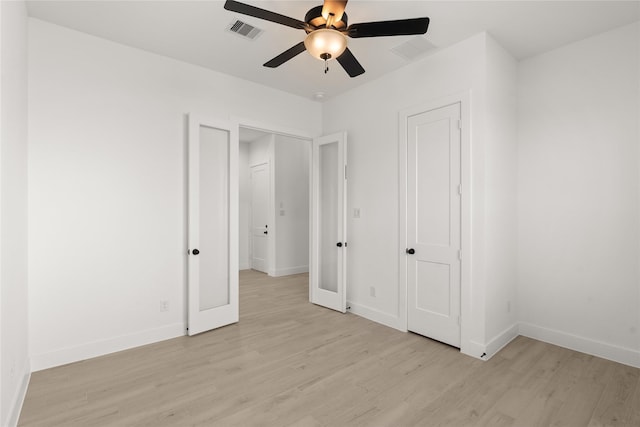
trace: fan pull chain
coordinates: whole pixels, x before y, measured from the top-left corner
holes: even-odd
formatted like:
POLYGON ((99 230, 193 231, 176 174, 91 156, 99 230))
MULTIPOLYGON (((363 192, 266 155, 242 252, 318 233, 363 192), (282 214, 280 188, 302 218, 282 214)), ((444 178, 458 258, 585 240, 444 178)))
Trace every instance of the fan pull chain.
POLYGON ((328 64, 328 60, 331 59, 331 55, 328 53, 324 53, 320 55, 320 58, 324 60, 324 72, 326 75, 329 70, 328 64))

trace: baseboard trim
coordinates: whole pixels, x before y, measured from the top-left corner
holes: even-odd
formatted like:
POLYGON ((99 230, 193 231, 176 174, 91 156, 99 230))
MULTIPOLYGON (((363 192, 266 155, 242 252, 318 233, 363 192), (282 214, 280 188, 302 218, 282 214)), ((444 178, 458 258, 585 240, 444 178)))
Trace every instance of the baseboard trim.
POLYGON ((519 334, 534 339, 595 356, 610 360, 630 366, 640 368, 640 351, 622 347, 590 339, 556 330, 546 328, 524 322, 520 322, 519 327, 519 334))
POLYGON ((308 273, 309 269, 308 265, 302 265, 304 266, 299 266, 280 269, 274 269, 273 274, 269 274, 273 277, 278 277, 291 275, 304 273, 308 273))
POLYGON ((400 325, 400 320, 399 318, 369 307, 348 301, 347 306, 350 312, 359 316, 403 332, 407 332, 406 325, 400 325))
POLYGON ((24 371, 22 376, 22 380, 9 410, 9 414, 6 426, 12 427, 17 426, 23 405, 25 400, 28 387, 30 381, 31 371, 31 365, 29 360, 27 360, 24 367, 24 371))
POLYGON ((507 345, 519 335, 519 325, 520 324, 516 323, 501 332, 497 335, 491 340, 487 343, 485 351, 486 355, 482 360, 488 360, 496 354, 503 348, 507 345))
POLYGON ((38 355, 32 355, 31 360, 32 371, 34 372, 100 356, 173 338, 185 335, 186 326, 182 323, 176 323, 158 328, 147 330, 132 334, 109 339, 96 341, 72 347, 62 349, 38 355))

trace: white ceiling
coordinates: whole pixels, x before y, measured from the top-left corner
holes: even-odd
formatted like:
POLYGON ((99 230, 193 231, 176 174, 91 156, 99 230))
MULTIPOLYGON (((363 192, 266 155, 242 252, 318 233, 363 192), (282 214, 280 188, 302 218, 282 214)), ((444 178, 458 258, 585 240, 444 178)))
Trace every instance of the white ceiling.
MULTIPOLYGON (((309 98, 322 91, 326 99, 406 65, 407 61, 389 50, 414 36, 349 39, 349 47, 365 69, 367 73, 352 79, 335 63, 331 65, 329 73, 324 75, 323 63, 304 53, 275 69, 264 68, 262 64, 302 40, 305 35, 303 31, 223 10, 224 1, 29 1, 28 8, 30 16, 114 41, 263 84, 309 98), (264 30, 263 34, 251 41, 225 31, 226 27, 237 18, 264 30)), ((517 59, 523 59, 613 28, 640 20, 640 1, 430 1, 350 0, 346 10, 350 23, 354 23, 428 16, 432 20, 425 38, 439 49, 449 46, 480 32, 487 31, 517 59)), ((322 0, 306 1, 265 1, 247 0, 246 3, 302 20, 307 10, 314 6, 322 4, 322 0)))

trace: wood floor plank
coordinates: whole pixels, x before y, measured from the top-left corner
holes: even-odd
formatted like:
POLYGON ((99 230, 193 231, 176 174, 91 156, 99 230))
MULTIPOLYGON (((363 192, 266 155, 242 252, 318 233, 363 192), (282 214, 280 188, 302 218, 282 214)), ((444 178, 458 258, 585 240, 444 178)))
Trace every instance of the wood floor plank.
MULTIPOLYGON (((621 426, 625 424, 624 420, 630 419, 633 408, 631 400, 640 382, 640 370, 622 365, 613 366, 613 372, 600 400, 594 410, 593 415, 589 423, 589 427, 602 426, 621 426)), ((640 407, 640 401, 636 404, 640 407)))
POLYGON ((400 332, 351 314, 342 314, 308 303, 308 277, 304 274, 275 278, 253 271, 242 271, 241 276, 239 323, 192 337, 181 337, 32 374, 19 426, 280 426, 303 427, 346 426, 395 426, 468 425, 518 427, 525 426, 640 425, 640 370, 519 336, 488 362, 462 355, 459 350, 414 334, 400 332))

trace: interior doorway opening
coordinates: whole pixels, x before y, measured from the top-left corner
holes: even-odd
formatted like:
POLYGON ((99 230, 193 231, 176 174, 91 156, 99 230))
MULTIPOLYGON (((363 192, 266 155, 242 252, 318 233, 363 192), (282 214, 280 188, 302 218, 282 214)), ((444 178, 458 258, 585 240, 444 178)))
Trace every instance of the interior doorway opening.
POLYGON ((309 139, 240 125, 239 132, 239 270, 254 270, 263 272, 272 277, 278 277, 309 272, 310 222, 310 181, 311 143, 309 139))

